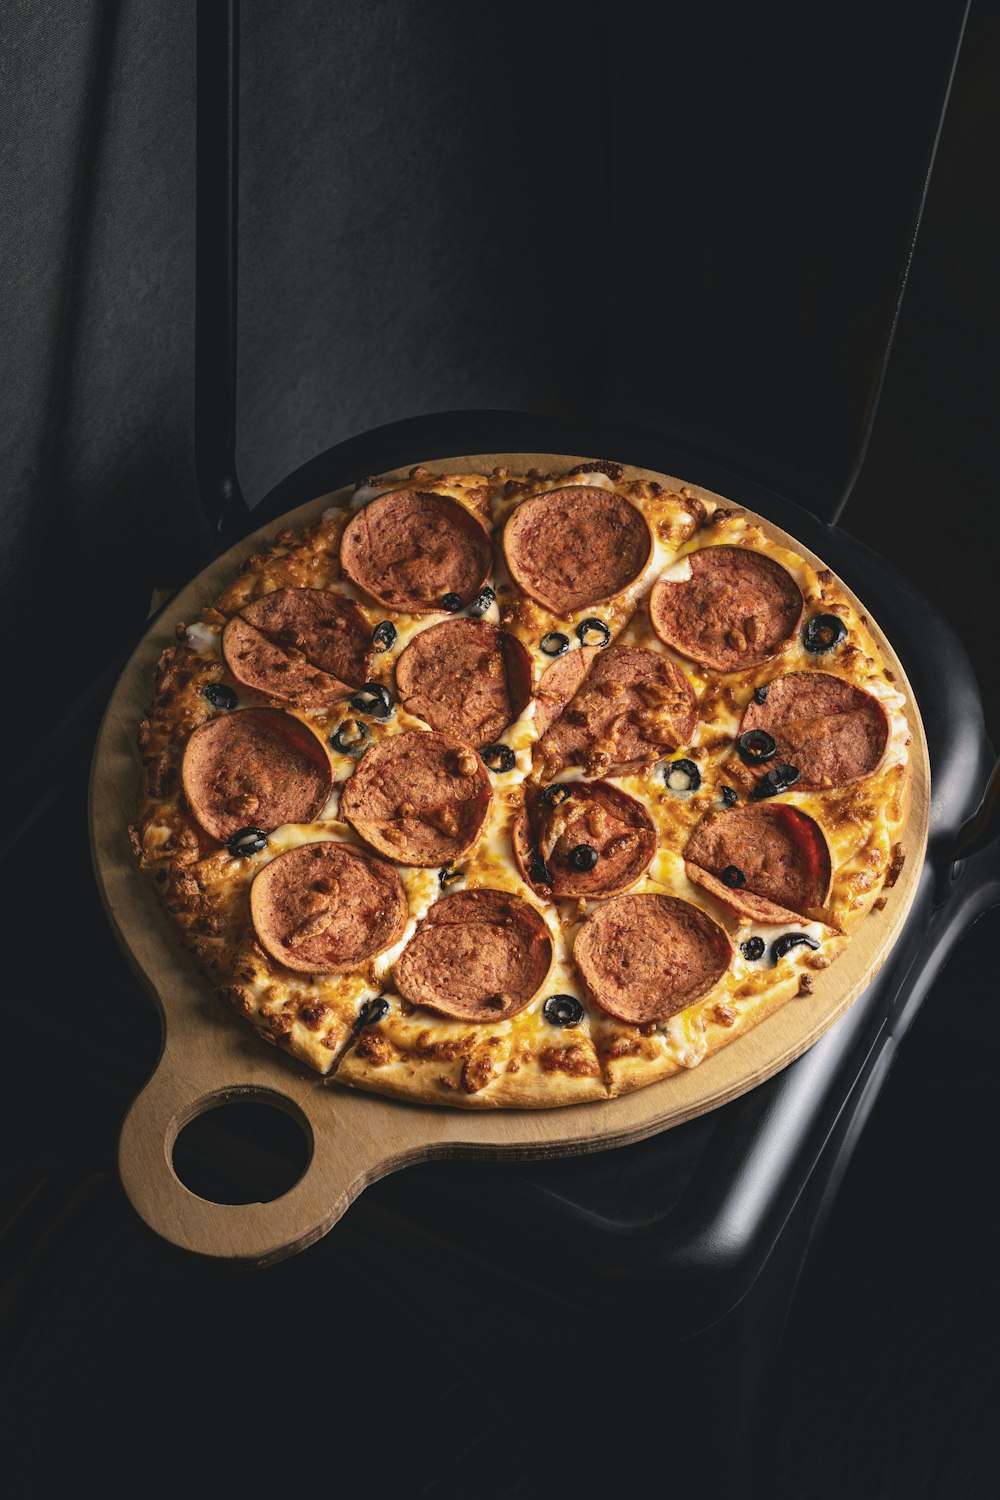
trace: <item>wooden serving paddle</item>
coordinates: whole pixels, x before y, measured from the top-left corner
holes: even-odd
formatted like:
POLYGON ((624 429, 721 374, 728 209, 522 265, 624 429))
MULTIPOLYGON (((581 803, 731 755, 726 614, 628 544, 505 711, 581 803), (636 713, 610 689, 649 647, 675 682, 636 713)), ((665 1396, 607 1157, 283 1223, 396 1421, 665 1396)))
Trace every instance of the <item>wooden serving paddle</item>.
MULTIPOLYGON (((729 1102, 775 1074, 805 1051, 838 1020, 879 971, 899 934, 915 895, 926 847, 930 799, 930 770, 925 736, 909 682, 889 642, 854 595, 907 703, 912 779, 905 866, 881 913, 869 916, 854 931, 850 945, 831 967, 815 975, 812 995, 783 1005, 778 1012, 698 1067, 612 1100, 549 1110, 489 1111, 415 1105, 343 1087, 263 1043, 253 1028, 228 1011, 186 951, 131 850, 127 828, 134 815, 139 765, 135 730, 148 709, 156 661, 173 636, 176 619, 194 619, 234 576, 239 564, 284 528, 300 529, 352 494, 348 488, 310 502, 250 536, 212 563, 184 589, 138 645, 114 689, 96 742, 90 784, 90 826, 96 876, 109 919, 130 962, 160 1010, 164 1043, 156 1068, 128 1111, 120 1136, 119 1167, 124 1188, 139 1215, 164 1239, 191 1252, 263 1265, 303 1249, 328 1231, 368 1183, 411 1163, 436 1157, 573 1155, 634 1142, 729 1102), (172 1165, 173 1147, 180 1129, 206 1109, 241 1098, 280 1106, 300 1122, 309 1142, 309 1163, 297 1184, 273 1202, 232 1205, 209 1202, 183 1186, 172 1165)), ((565 470, 588 459, 563 455, 483 454, 423 462, 446 472, 565 470)), ((821 569, 825 563, 763 517, 745 512, 772 537, 821 569)), ((639 468, 628 472, 678 490, 684 482, 639 468)), ((719 496, 689 485, 690 492, 725 505, 719 496)))

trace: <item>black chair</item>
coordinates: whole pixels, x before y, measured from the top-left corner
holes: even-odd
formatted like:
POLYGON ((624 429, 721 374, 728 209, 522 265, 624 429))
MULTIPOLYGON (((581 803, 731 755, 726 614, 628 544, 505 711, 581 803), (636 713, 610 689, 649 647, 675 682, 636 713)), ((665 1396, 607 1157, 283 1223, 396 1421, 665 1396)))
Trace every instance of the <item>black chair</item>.
MULTIPOLYGON (((199 115, 197 449, 202 500, 218 549, 302 502, 370 473, 429 458, 488 451, 586 452, 681 475, 760 511, 817 551, 874 610, 905 664, 924 714, 935 776, 931 848, 913 912, 885 968, 844 1019, 796 1064, 730 1106, 638 1145, 571 1161, 425 1164, 371 1187, 327 1238, 244 1293, 294 1302, 316 1284, 360 1289, 341 1306, 343 1343, 357 1357, 375 1304, 393 1298, 402 1259, 423 1306, 395 1309, 395 1327, 425 1363, 402 1362, 412 1399, 394 1413, 396 1439, 412 1465, 424 1431, 461 1416, 467 1451, 425 1451, 419 1462, 421 1493, 513 1496, 624 1482, 617 1448, 589 1441, 587 1399, 568 1412, 580 1443, 570 1456, 541 1423, 519 1427, 516 1447, 498 1392, 517 1391, 526 1363, 543 1366, 554 1418, 589 1369, 598 1392, 610 1373, 626 1382, 631 1419, 654 1425, 676 1389, 681 1419, 690 1391, 725 1391, 727 1442, 712 1454, 712 1481, 722 1493, 749 1494, 768 1479, 762 1449, 774 1433, 762 1394, 803 1261, 830 1208, 900 1042, 957 938, 1000 894, 990 803, 977 815, 993 762, 975 679, 955 632, 899 571, 838 527, 868 445, 965 19, 963 5, 940 5, 917 32, 898 14, 788 20, 780 53, 801 62, 781 99, 760 92, 760 71, 744 64, 759 18, 733 10, 727 47, 718 47, 718 16, 601 17, 583 7, 568 38, 555 15, 538 17, 529 58, 488 21, 497 56, 519 51, 527 104, 506 116, 531 192, 508 242, 523 264, 515 279, 476 241, 505 306, 518 286, 529 299, 535 342, 497 341, 510 389, 550 409, 431 410, 342 438, 284 474, 274 454, 274 418, 241 429, 243 401, 259 419, 273 373, 252 360, 260 329, 237 342, 236 256, 248 244, 258 306, 264 281, 254 238, 237 229, 237 7, 199 8, 199 115), (570 124, 541 57, 588 81, 585 110, 570 124), (856 88, 824 130, 790 131, 789 111, 816 127, 818 95, 835 99, 838 72, 856 88), (240 472, 273 478, 248 508, 235 464, 240 437, 240 472), (553 394, 521 373, 537 359, 563 379, 553 394), (557 153, 566 190, 550 192, 541 140, 557 153), (655 1352, 656 1396, 628 1384, 655 1352), (476 1345, 472 1331, 495 1326, 500 1303, 504 1333, 476 1345), (768 150, 781 153, 783 171, 769 175, 757 165, 768 150)), ((295 1142, 248 1143, 218 1110, 184 1141, 183 1179, 210 1197, 295 1169, 295 1142)), ((120 1230, 126 1248, 207 1310, 220 1291, 219 1272, 182 1263, 132 1230, 120 1230)), ((95 1136, 127 1079, 136 1088, 156 1052, 154 1028, 132 1015, 95 1136)), ((322 374, 313 360, 293 402, 282 392, 286 453, 322 426, 322 374)), ((274 164, 263 141, 240 212, 272 244, 274 164)), ((253 13, 249 72, 259 87, 284 64, 265 50, 284 22, 253 13)), ((422 336, 406 319, 366 354, 373 361, 422 336)), ((362 1408, 379 1406, 379 1359, 365 1352, 362 1408)), ((504 141, 489 130, 470 149, 497 175, 504 141)), ((24 827, 47 827, 60 808, 26 794, 24 827)), ((302 306, 310 254, 282 274, 302 306)), ((485 47, 485 91, 510 81, 485 47)), ((321 132, 322 97, 302 91, 307 122, 321 132)), ((429 192, 435 165, 420 157, 405 165, 429 192)), ((89 937, 110 975, 116 963, 106 933, 89 937)), ((443 340, 457 364, 474 354, 454 331, 443 340)), ((330 323, 332 298, 317 288, 316 324, 330 323)), ((680 1441, 665 1447, 675 1472, 685 1461, 680 1441)), ((417 83, 395 78, 406 102, 419 97, 417 83)), ((385 273, 384 247, 374 246, 372 277, 385 273)), ((101 1048, 122 1032, 114 1009, 101 1048)), ((92 687, 93 708, 107 695, 105 678, 92 687)), ((468 277, 454 248, 447 269, 468 277)))

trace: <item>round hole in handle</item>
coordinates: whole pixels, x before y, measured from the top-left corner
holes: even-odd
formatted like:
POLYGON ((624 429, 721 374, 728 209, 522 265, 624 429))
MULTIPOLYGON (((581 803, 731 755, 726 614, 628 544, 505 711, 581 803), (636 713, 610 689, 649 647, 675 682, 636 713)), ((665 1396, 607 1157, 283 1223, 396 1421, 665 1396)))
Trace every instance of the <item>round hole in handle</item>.
POLYGON ((228 1205, 272 1202, 291 1190, 303 1176, 312 1158, 314 1141, 307 1117, 290 1101, 280 1094, 257 1088, 231 1088, 200 1098, 176 1123, 176 1133, 167 1146, 175 1175, 190 1192, 210 1202, 228 1205))

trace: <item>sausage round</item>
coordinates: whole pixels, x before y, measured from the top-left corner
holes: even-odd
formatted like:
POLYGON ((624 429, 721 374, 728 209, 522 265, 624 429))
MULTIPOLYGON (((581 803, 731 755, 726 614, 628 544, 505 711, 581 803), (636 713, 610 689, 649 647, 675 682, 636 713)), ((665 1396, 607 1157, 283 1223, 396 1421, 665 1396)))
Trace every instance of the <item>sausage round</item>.
POLYGON ((651 893, 621 895, 598 906, 577 932, 573 955, 594 1000, 607 1012, 623 1021, 638 1024, 664 1019, 688 1007, 710 991, 727 970, 732 956, 730 940, 722 927, 698 907, 679 898, 651 893))
POLYGON ((237 710, 210 720, 193 731, 185 747, 181 770, 184 793, 193 816, 210 836, 221 841, 250 826, 268 832, 286 823, 310 823, 324 807, 333 785, 332 764, 321 741, 299 720, 279 709, 256 708, 237 710))
POLYGON ((606 602, 621 593, 643 573, 652 554, 653 539, 645 516, 626 499, 597 486, 569 486, 539 494, 520 503, 509 516, 502 535, 503 552, 511 577, 532 599, 557 615, 567 616, 584 607, 606 602))
POLYGON ((552 963, 553 941, 543 918, 529 903, 510 893, 478 888, 446 896, 434 904, 396 963, 393 977, 402 996, 415 1005, 424 1006, 451 1018, 483 1022, 507 1020, 527 1007, 544 983, 552 963))
POLYGON ((364 755, 341 791, 340 813, 377 852, 406 865, 433 866, 450 863, 473 845, 485 822, 492 794, 488 772, 475 749, 446 734, 417 730, 391 736, 372 746, 364 755))
POLYGON ((342 842, 323 841, 306 844, 277 856, 258 873, 251 886, 250 900, 252 924, 262 947, 283 966, 303 973, 334 973, 350 969, 389 948, 403 936, 408 916, 407 896, 398 872, 377 857, 342 842))
POLYGON ((756 666, 770 659, 796 631, 805 605, 799 586, 788 571, 767 554, 745 547, 721 545, 703 548, 687 555, 691 576, 686 579, 658 578, 649 598, 650 621, 659 638, 685 656, 703 666, 725 672, 756 666))

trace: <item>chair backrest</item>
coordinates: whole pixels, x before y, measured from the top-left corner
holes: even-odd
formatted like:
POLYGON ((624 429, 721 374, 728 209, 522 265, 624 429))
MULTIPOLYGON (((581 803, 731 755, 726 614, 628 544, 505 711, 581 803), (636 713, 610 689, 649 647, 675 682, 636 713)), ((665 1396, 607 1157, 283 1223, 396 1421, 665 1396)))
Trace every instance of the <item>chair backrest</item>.
POLYGON ((900 1, 846 0, 837 7, 676 6, 332 7, 301 0, 292 8, 246 7, 241 20, 240 469, 250 503, 309 456, 367 427, 430 410, 497 407, 630 422, 788 494, 821 516, 834 511, 864 444, 966 11, 966 0, 931 0, 917 12, 900 1))

